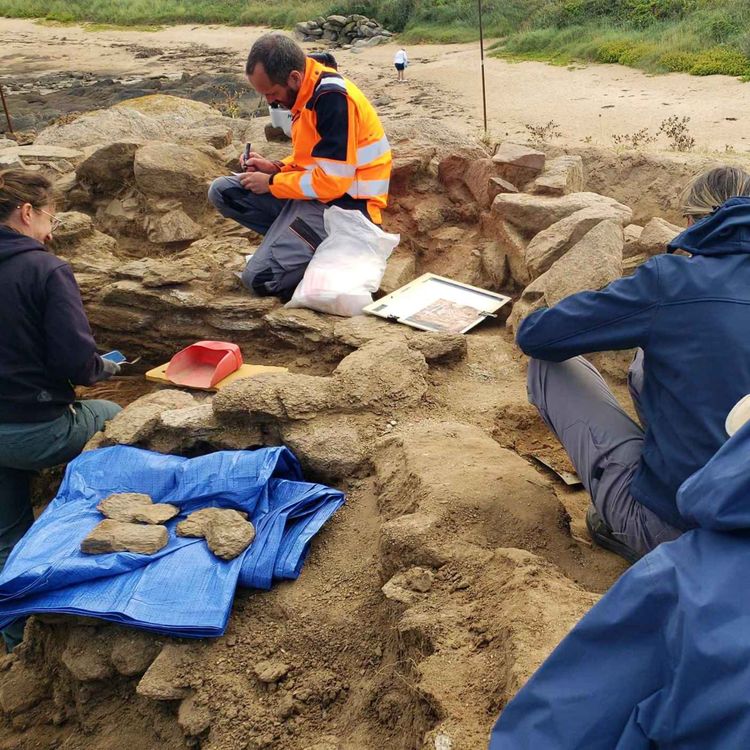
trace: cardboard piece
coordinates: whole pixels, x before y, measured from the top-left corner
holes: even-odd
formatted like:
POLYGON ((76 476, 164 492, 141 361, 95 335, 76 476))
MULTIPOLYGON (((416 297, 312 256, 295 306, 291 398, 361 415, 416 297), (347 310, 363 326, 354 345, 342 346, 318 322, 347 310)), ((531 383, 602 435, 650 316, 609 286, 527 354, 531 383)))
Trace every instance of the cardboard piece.
MULTIPOLYGON (((196 387, 191 389, 215 392, 225 387, 234 381, 245 378, 267 373, 275 373, 288 372, 288 368, 283 367, 243 364, 236 370, 212 387, 196 387)), ((179 386, 172 382, 166 375, 166 371, 169 363, 164 364, 154 368, 145 373, 146 380, 176 387, 187 387, 185 386, 179 386)))
POLYGON ((494 317, 497 310, 511 301, 510 297, 466 284, 428 272, 411 282, 365 307, 364 312, 408 325, 421 330, 440 332, 465 333, 488 317, 494 317))

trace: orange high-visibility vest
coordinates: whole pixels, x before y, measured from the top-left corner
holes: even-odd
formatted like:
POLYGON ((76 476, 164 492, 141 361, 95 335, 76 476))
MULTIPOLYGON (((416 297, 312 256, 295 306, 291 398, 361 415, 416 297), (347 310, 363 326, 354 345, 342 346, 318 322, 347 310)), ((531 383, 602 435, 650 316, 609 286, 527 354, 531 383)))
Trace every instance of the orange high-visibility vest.
POLYGON ((381 223, 381 211, 387 204, 392 159, 390 145, 374 108, 361 91, 350 80, 308 57, 303 82, 292 110, 292 134, 293 154, 281 162, 281 171, 271 176, 270 188, 271 194, 280 199, 316 199, 327 204, 342 199, 344 208, 349 200, 365 201, 367 212, 375 223, 381 223))

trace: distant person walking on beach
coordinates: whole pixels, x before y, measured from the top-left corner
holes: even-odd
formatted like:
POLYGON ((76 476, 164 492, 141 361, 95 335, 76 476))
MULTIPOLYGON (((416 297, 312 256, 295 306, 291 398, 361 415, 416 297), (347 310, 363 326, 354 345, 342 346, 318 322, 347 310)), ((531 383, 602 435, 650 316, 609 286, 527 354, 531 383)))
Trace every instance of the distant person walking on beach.
POLYGON ((404 74, 405 69, 408 65, 408 57, 406 51, 403 49, 399 49, 395 54, 394 59, 394 63, 397 73, 397 82, 405 81, 404 74))

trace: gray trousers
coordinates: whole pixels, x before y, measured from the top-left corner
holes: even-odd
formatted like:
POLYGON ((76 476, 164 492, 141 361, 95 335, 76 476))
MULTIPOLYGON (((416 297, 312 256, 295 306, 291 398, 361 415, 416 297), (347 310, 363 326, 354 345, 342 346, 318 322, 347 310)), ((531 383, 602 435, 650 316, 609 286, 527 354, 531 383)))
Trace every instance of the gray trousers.
MULTIPOLYGON (((31 526, 34 520, 30 497, 30 481, 34 472, 67 462, 79 454, 91 436, 102 429, 105 423, 122 409, 117 404, 103 400, 89 400, 78 402, 57 419, 41 423, 0 423, 0 571, 3 568, 13 548, 31 526)), ((24 620, 17 620, 1 632, 9 650, 21 642, 24 620)))
MULTIPOLYGON (((629 488, 640 461, 645 433, 624 411, 595 367, 581 356, 558 363, 530 359, 528 371, 528 398, 566 450, 597 511, 617 538, 639 554, 645 554, 662 542, 676 539, 682 533, 631 497, 629 488)), ((640 402, 643 379, 643 354, 639 349, 629 370, 628 385, 637 412, 645 428, 640 402)))
POLYGON ((242 281, 246 288, 261 296, 277 296, 286 301, 290 299, 317 247, 326 236, 322 214, 328 206, 316 200, 281 200, 269 194, 257 195, 243 188, 237 176, 228 176, 215 179, 209 189, 208 198, 221 214, 265 236, 260 246, 248 263, 242 275, 242 281))

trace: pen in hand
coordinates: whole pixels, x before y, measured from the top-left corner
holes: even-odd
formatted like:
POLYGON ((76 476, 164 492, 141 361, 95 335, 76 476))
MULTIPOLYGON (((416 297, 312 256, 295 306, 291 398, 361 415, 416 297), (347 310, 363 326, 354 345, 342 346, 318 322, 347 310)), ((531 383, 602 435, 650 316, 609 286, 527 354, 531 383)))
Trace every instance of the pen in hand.
POLYGON ((251 142, 247 142, 244 151, 241 165, 243 169, 246 169, 246 163, 252 150, 252 146, 251 142))

